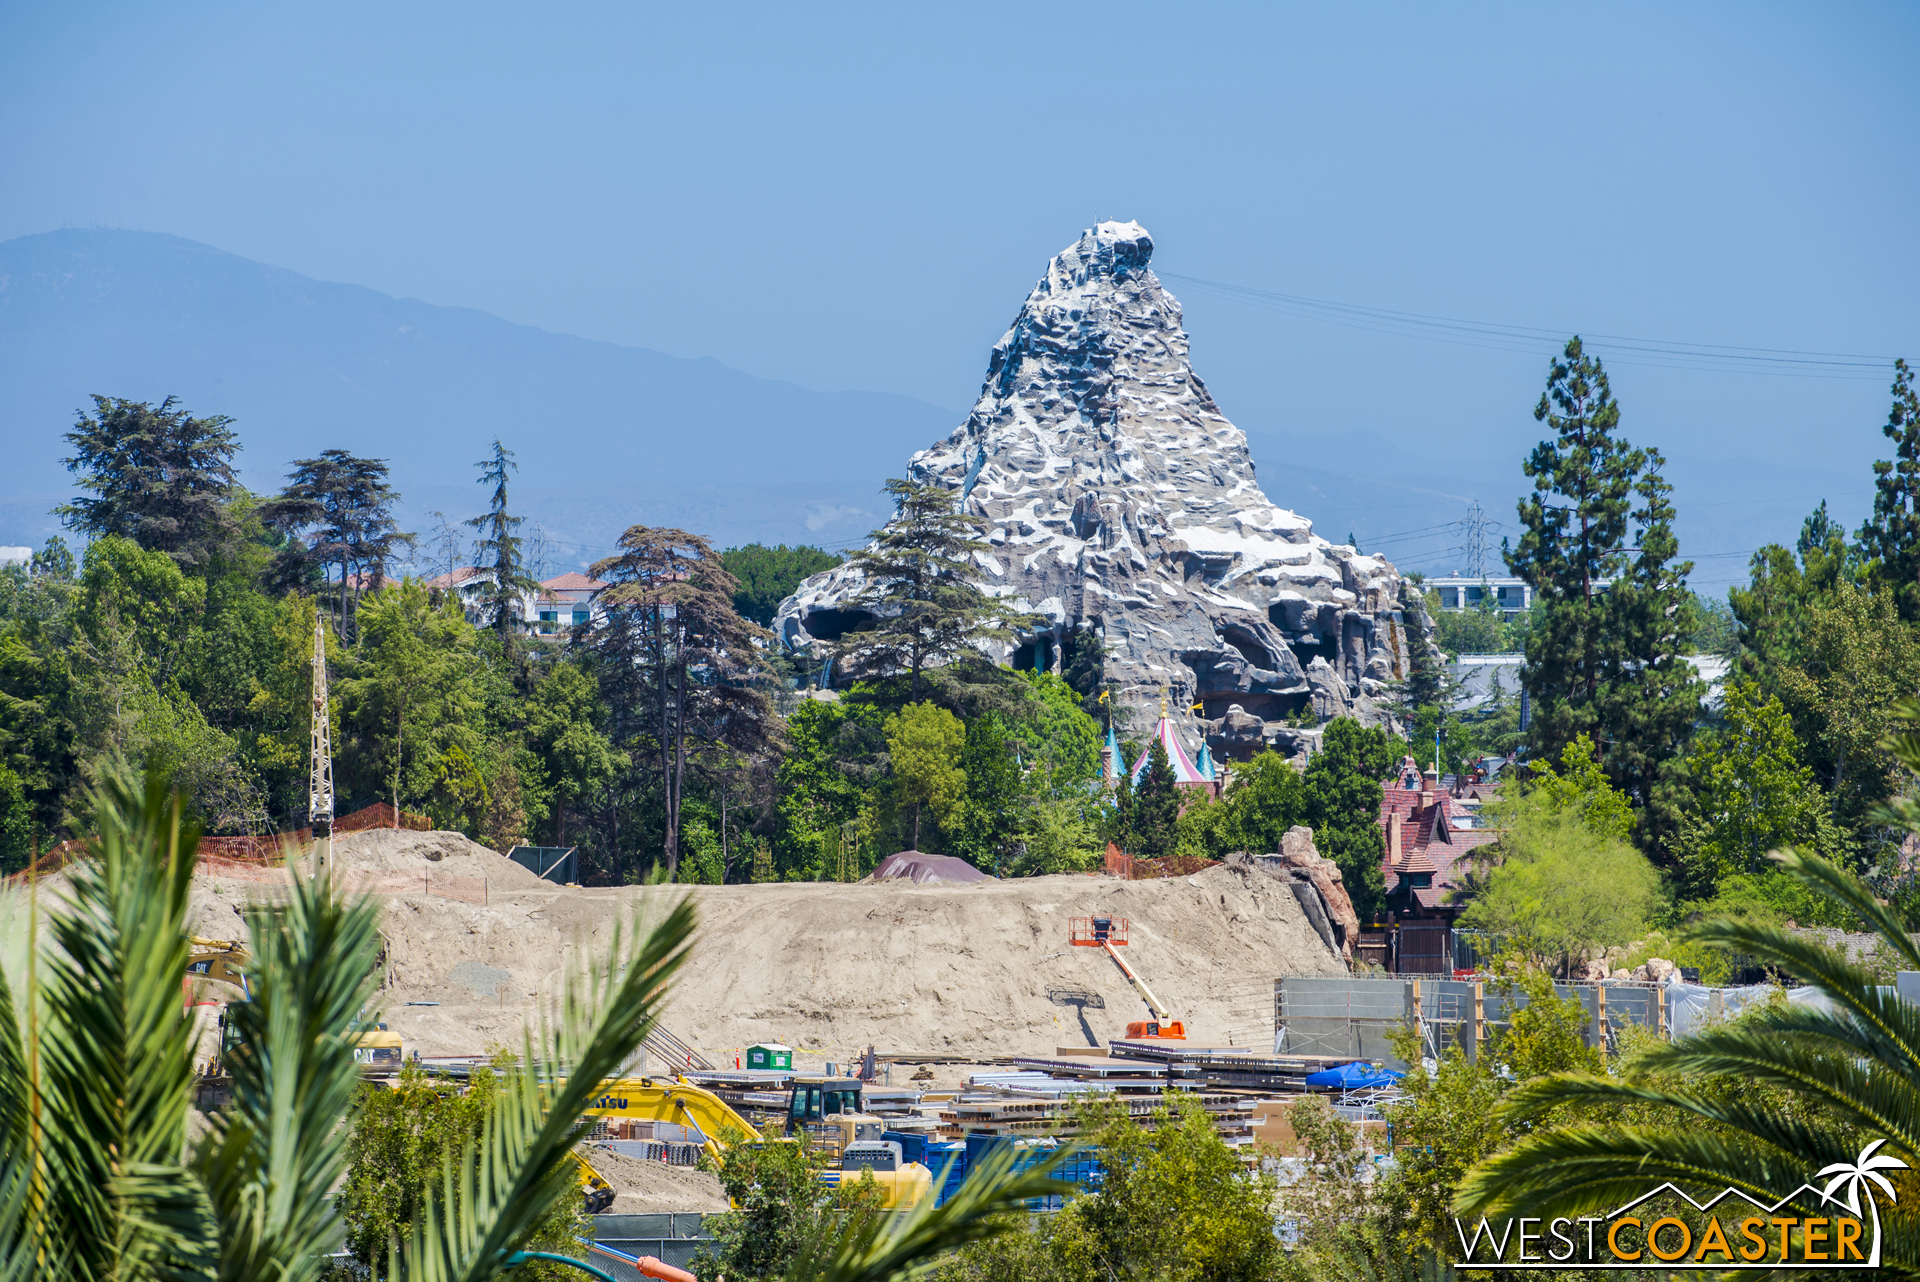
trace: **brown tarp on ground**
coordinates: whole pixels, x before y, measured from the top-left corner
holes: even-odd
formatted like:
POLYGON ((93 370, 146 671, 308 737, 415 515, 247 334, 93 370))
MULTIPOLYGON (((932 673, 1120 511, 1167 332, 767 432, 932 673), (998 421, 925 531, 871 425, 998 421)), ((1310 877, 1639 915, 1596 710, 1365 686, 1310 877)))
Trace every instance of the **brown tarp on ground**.
POLYGON ((918 884, 935 883, 956 884, 996 879, 957 857, 911 851, 897 852, 883 859, 867 880, 876 881, 906 879, 918 884))

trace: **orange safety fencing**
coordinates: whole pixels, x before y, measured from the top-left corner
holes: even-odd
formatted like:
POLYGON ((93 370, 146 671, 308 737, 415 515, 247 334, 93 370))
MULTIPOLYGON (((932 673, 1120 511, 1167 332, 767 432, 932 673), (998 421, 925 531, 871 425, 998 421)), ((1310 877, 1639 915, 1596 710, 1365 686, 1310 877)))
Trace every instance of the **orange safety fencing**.
POLYGON ((1189 876, 1220 865, 1220 861, 1212 860, 1196 856, 1168 856, 1156 859, 1134 858, 1134 879, 1139 880, 1189 876))
POLYGON ((426 816, 400 811, 385 802, 376 803, 334 821, 332 831, 337 834, 382 828, 421 831, 433 831, 432 821, 426 816))
MULTIPOLYGON (((290 851, 297 852, 313 840, 311 826, 288 832, 262 835, 202 836, 198 844, 198 864, 202 872, 237 880, 274 883, 280 879, 273 871, 284 865, 290 851)), ((485 904, 485 880, 441 874, 417 878, 410 874, 392 874, 410 883, 406 888, 388 891, 384 888, 352 886, 352 877, 387 874, 348 874, 348 889, 377 893, 428 893, 485 904), (464 882, 478 884, 478 892, 464 882)), ((333 833, 340 834, 386 828, 430 832, 434 827, 428 817, 393 809, 388 803, 378 802, 334 821, 333 833)), ((48 876, 88 853, 88 842, 70 839, 49 850, 22 872, 0 879, 0 885, 23 885, 33 876, 48 876)))
POLYGON ((229 862, 278 865, 285 860, 288 846, 299 848, 312 840, 312 828, 303 828, 291 832, 253 836, 205 836, 200 839, 198 850, 203 863, 212 860, 229 862))
POLYGON ((1116 844, 1109 841, 1105 855, 1105 870, 1109 875, 1128 880, 1141 880, 1188 876, 1219 865, 1219 861, 1211 860, 1196 856, 1168 856, 1156 859, 1129 856, 1120 850, 1116 844))
POLYGON ((0 880, 9 885, 26 884, 31 877, 45 876, 58 871, 70 861, 84 856, 86 852, 84 843, 76 841, 62 841, 58 846, 54 847, 29 864, 26 870, 0 880))

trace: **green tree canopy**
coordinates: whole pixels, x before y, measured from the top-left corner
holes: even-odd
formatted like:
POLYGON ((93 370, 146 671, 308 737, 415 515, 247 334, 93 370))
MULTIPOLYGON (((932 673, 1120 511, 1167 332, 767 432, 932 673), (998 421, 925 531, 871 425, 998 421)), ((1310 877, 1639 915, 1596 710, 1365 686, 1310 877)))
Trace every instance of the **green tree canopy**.
POLYGON ((1687 894, 1709 900, 1723 879, 1734 875, 1782 877, 1766 857, 1777 849, 1800 848, 1829 857, 1846 853, 1811 770, 1802 763, 1791 721, 1779 698, 1763 693, 1754 682, 1735 680, 1725 686, 1721 724, 1699 738, 1688 759, 1691 804, 1679 840, 1681 870, 1687 894))
POLYGON ((965 780, 965 795, 944 826, 952 852, 986 871, 998 873, 1026 827, 1028 806, 1020 764, 1016 760, 1009 725, 996 713, 990 712, 966 724, 964 744, 957 762, 965 780))
POLYGON ((1363 923, 1380 913, 1385 891, 1380 811, 1386 778, 1393 768, 1394 756, 1387 733, 1379 727, 1363 727, 1350 718, 1335 718, 1324 727, 1321 747, 1311 758, 1304 778, 1310 827, 1314 828, 1316 849, 1340 868, 1344 885, 1363 923))
POLYGON ((789 547, 784 543, 770 548, 756 542, 721 552, 722 562, 739 583, 732 595, 735 607, 742 616, 764 627, 772 627, 777 607, 805 578, 841 564, 845 559, 844 555, 808 545, 789 547))
POLYGON ((92 497, 80 497, 55 509, 70 528, 92 535, 129 538, 144 549, 162 552, 186 570, 208 574, 241 543, 242 531, 230 508, 238 488, 231 460, 241 447, 227 415, 195 418, 169 397, 159 405, 94 395, 95 414, 82 414, 66 437, 76 452, 62 462, 92 497))
POLYGON ((341 703, 352 737, 346 752, 349 778, 363 779, 378 770, 383 791, 397 810, 429 793, 442 755, 456 748, 471 756, 478 747, 468 731, 478 696, 474 631, 453 599, 435 607, 425 586, 409 578, 374 596, 362 606, 362 638, 354 676, 341 683, 341 703))
POLYGON ((1499 937, 1537 966, 1553 965, 1561 974, 1595 950, 1629 943, 1644 933, 1658 900, 1659 878, 1646 857, 1621 837, 1599 835, 1575 813, 1537 806, 1523 808, 1507 820, 1510 825, 1497 844, 1496 860, 1461 918, 1462 924, 1499 937))
POLYGON ((920 849, 922 809, 928 809, 944 828, 954 810, 965 798, 968 779, 960 761, 967 738, 966 726, 950 712, 931 703, 912 703, 887 719, 885 729, 895 787, 902 803, 911 808, 910 848, 920 849))
POLYGON ((327 566, 340 571, 335 624, 345 637, 358 635, 353 613, 361 593, 360 576, 367 576, 374 592, 385 584, 389 563, 402 547, 412 547, 416 536, 399 530, 392 511, 401 496, 389 483, 387 460, 358 457, 343 449, 330 449, 315 458, 295 460, 281 495, 262 506, 262 518, 288 538, 279 555, 275 578, 291 585, 304 581, 303 565, 312 565, 323 575, 327 566))
POLYGON ((1828 796, 1834 820, 1848 829, 1864 826, 1872 809, 1894 793, 1899 775, 1898 764, 1884 742, 1895 726, 1895 704, 1920 686, 1920 645, 1911 629, 1900 623, 1896 604, 1887 589, 1862 589, 1842 580, 1833 591, 1811 600, 1804 611, 1796 661, 1772 669, 1769 682, 1791 717, 1807 764, 1828 796))
POLYGON ((1679 805, 1674 776, 1698 713, 1703 687, 1684 658, 1692 631, 1691 596, 1684 583, 1692 564, 1678 561, 1669 486, 1660 473, 1663 461, 1657 450, 1634 448, 1618 435, 1620 412, 1600 361, 1586 354, 1577 336, 1554 363, 1534 417, 1547 422, 1556 436, 1539 444, 1523 466, 1536 491, 1518 505, 1524 535, 1507 556, 1509 567, 1531 586, 1543 608, 1529 630, 1523 679, 1533 702, 1531 740, 1536 758, 1557 759, 1565 744, 1584 732, 1594 738, 1612 781, 1642 807, 1650 837, 1671 830, 1679 805))

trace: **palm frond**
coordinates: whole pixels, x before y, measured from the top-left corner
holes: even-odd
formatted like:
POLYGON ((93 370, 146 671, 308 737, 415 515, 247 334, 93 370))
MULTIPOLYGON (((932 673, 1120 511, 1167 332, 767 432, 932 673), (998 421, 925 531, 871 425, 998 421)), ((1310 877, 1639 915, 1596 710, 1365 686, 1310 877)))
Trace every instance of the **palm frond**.
POLYGON ((1585 1213, 1631 1200, 1666 1181, 1711 1195, 1728 1186, 1769 1203, 1806 1180, 1813 1170, 1798 1156, 1741 1136, 1730 1136, 1699 1127, 1588 1126, 1563 1127, 1528 1138, 1476 1166, 1461 1183, 1454 1206, 1465 1215, 1482 1215, 1517 1207, 1532 1217, 1585 1213))
POLYGON ((347 1112, 360 1081, 352 1026, 372 994, 372 976, 379 945, 377 910, 369 901, 341 902, 324 867, 312 880, 293 875, 285 905, 256 907, 247 914, 253 954, 249 977, 250 1000, 228 1007, 245 1050, 232 1058, 233 1100, 195 1150, 194 1164, 210 1190, 220 1221, 220 1277, 234 1281, 270 1277, 292 1282, 316 1275, 336 1217, 327 1195, 343 1167, 347 1131, 336 1124, 347 1112))
MULTIPOLYGON (((1909 935, 1897 913, 1879 902, 1862 881, 1821 856, 1786 850, 1769 855, 1782 869, 1820 894, 1853 913, 1908 965, 1920 970, 1920 947, 1909 935)), ((1831 963, 1823 962, 1816 952, 1830 952, 1780 930, 1737 920, 1720 919, 1700 923, 1688 935, 1706 942, 1723 943, 1751 952, 1756 958, 1771 962, 1812 983, 1819 970, 1832 969, 1831 963), (1815 968, 1802 972, 1801 965, 1815 968)))
MULTIPOLYGON (((1909 1076, 1872 1070, 1857 1053, 1831 1051, 1779 1027, 1762 1023, 1709 1030, 1684 1042, 1648 1051, 1636 1066, 1641 1074, 1689 1080, 1731 1079, 1755 1086, 1774 1086, 1795 1093, 1864 1129, 1912 1145, 1920 1142, 1920 1099, 1909 1076)), ((1508 1097, 1507 1106, 1517 1118, 1535 1117, 1565 1105, 1641 1104, 1672 1108, 1729 1124, 1748 1107, 1751 1095, 1700 1095, 1669 1091, 1621 1079, 1568 1074, 1544 1078, 1523 1085, 1508 1097)), ((1818 1023, 1818 1012, 1803 1012, 1811 1018, 1792 1022, 1818 1023)), ((1759 1127, 1767 1113, 1740 1124, 1759 1127)))
POLYGON ((1015 1151, 1009 1145, 992 1154, 973 1170, 955 1196, 937 1208, 930 1193, 915 1209, 902 1215, 863 1209, 843 1219, 828 1216, 803 1247, 786 1275, 789 1282, 903 1282, 933 1267, 942 1254, 1008 1231, 1028 1200, 1072 1191, 1053 1174, 1072 1152, 1064 1147, 1026 1171, 1014 1172, 1015 1151))
POLYGON ((29 1236, 71 1251, 71 1269, 80 1276, 199 1278, 212 1276, 211 1215, 204 1188, 178 1171, 186 1117, 193 1091, 193 1027, 183 1014, 181 982, 188 956, 186 922, 197 831, 163 778, 150 774, 143 795, 119 777, 109 775, 94 798, 99 830, 94 859, 70 866, 72 904, 52 918, 42 986, 45 1021, 39 1035, 41 1188, 31 1200, 29 1236))
POLYGON ((503 1074, 499 1096, 476 1141, 466 1146, 458 1163, 450 1160, 409 1241, 390 1252, 390 1266, 416 1282, 478 1282, 500 1275, 510 1254, 533 1234, 558 1200, 576 1193, 572 1149, 590 1126, 581 1116, 590 1098, 622 1065, 656 1024, 671 980, 685 961, 696 923, 691 899, 683 899, 654 927, 642 933, 637 918, 631 928, 636 945, 626 957, 627 928, 616 928, 605 963, 589 974, 569 973, 557 1014, 544 1022, 537 1049, 531 1031, 524 1038, 520 1069, 503 1074))

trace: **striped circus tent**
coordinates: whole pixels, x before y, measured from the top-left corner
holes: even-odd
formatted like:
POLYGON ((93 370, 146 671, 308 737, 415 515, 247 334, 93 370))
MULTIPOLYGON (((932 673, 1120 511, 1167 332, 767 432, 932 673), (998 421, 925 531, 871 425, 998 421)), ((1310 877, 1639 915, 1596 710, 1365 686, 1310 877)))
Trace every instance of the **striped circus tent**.
MULTIPOLYGON (((1204 774, 1187 753, 1173 732, 1163 703, 1155 737, 1163 746, 1172 769, 1176 784, 1207 785, 1214 782, 1211 760, 1204 774)), ((1150 762, 1151 747, 1150 743, 1130 772, 1132 783, 1138 785, 1150 762)))

